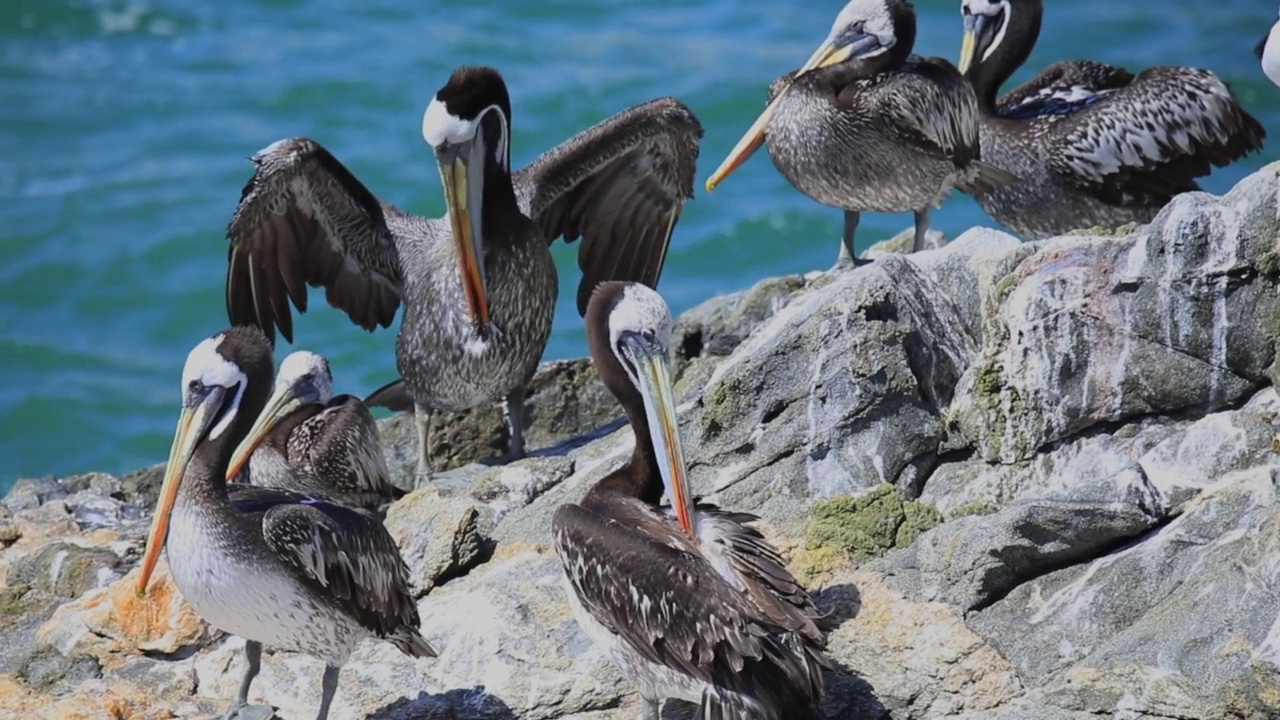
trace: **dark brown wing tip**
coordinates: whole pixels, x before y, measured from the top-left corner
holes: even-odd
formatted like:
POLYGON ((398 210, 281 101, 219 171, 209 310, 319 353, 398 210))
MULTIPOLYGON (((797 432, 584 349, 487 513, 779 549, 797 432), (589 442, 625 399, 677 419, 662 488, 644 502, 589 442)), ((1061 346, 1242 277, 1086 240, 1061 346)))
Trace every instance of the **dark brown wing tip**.
POLYGON ((364 399, 364 404, 369 407, 382 407, 394 412, 405 412, 413 409, 414 404, 403 379, 397 379, 376 390, 364 399))

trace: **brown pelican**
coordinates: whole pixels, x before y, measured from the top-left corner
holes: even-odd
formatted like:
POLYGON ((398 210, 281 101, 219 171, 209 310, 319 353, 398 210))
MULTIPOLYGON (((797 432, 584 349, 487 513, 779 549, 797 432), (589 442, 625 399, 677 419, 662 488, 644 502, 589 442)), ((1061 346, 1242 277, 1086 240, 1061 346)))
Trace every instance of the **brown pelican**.
POLYGON ((395 353, 402 378, 372 395, 366 402, 398 409, 414 408, 419 439, 418 480, 430 477, 427 437, 431 412, 461 410, 501 400, 507 415, 511 457, 523 455, 523 404, 526 388, 549 339, 558 278, 548 245, 555 238, 580 239, 578 307, 581 314, 592 289, 601 281, 621 278, 656 286, 674 226, 691 192, 701 126, 690 110, 674 98, 661 98, 625 110, 548 151, 513 176, 510 161, 511 108, 506 84, 496 69, 465 67, 456 69, 425 110, 422 133, 436 154, 448 207, 446 218, 428 219, 408 214, 379 200, 324 148, 308 139, 282 140, 253 156, 257 166, 229 226, 228 312, 233 324, 254 324, 291 340, 290 299, 300 312, 306 310, 306 284, 326 287, 326 299, 364 329, 390 325, 400 304, 406 306, 395 353))
POLYGON ((375 516, 319 498, 285 490, 244 486, 228 489, 224 478, 230 454, 265 404, 272 379, 271 344, 257 328, 236 327, 204 340, 190 352, 182 376, 183 405, 142 564, 137 592, 144 594, 162 547, 166 548, 173 580, 196 612, 213 626, 246 639, 247 668, 236 699, 225 718, 269 718, 271 708, 247 706, 249 688, 258 671, 262 645, 314 655, 326 661, 318 720, 325 720, 337 686, 339 670, 358 641, 369 636, 385 639, 413 657, 435 657, 435 652, 418 632, 419 614, 408 588, 406 567, 390 535, 375 516))
POLYGON ((635 447, 629 462, 597 483, 578 504, 560 506, 553 519, 553 531, 567 581, 570 606, 584 631, 638 689, 644 701, 641 719, 657 720, 660 700, 675 697, 701 705, 700 718, 731 720, 809 720, 815 716, 823 693, 822 669, 829 667, 814 605, 761 533, 747 525, 755 516, 720 511, 709 505, 695 506, 688 492, 668 368, 668 345, 672 323, 667 305, 655 291, 635 283, 606 283, 594 293, 586 314, 589 346, 598 374, 626 411, 635 436, 635 447), (664 488, 672 507, 658 507, 664 488))
POLYGON ((1276 21, 1256 47, 1255 54, 1259 59, 1265 75, 1276 85, 1280 87, 1280 34, 1277 30, 1280 26, 1280 21, 1276 21))
POLYGON ((1087 60, 1058 62, 997 101, 997 91, 1028 57, 1039 35, 1043 8, 1041 0, 961 0, 965 27, 959 66, 975 87, 981 113, 982 158, 1019 175, 1025 181, 1014 186, 978 192, 975 197, 987 213, 1008 228, 1033 240, 1053 237, 1074 229, 1148 222, 1176 194, 1199 189, 1194 179, 1261 147, 1265 129, 1241 108, 1228 86, 1210 71, 1178 67, 1155 67, 1135 75, 1123 69, 1087 60))
POLYGON ((232 455, 226 478, 231 482, 248 462, 248 482, 255 486, 280 488, 333 499, 341 504, 374 511, 405 494, 390 482, 375 420, 360 399, 350 395, 332 396, 332 376, 326 358, 308 351, 296 351, 285 358, 278 373, 273 394, 246 437, 232 455))
POLYGON ((940 58, 922 58, 911 55, 916 33, 915 9, 905 0, 852 0, 839 13, 825 41, 800 69, 777 79, 770 88, 768 106, 705 185, 710 192, 767 140, 770 159, 791 184, 815 201, 844 210, 843 242, 850 258, 854 258, 854 237, 861 211, 915 211, 914 251, 923 249, 931 208, 939 205, 954 186, 966 192, 992 189, 1017 179, 979 160, 976 100, 956 68, 940 58))

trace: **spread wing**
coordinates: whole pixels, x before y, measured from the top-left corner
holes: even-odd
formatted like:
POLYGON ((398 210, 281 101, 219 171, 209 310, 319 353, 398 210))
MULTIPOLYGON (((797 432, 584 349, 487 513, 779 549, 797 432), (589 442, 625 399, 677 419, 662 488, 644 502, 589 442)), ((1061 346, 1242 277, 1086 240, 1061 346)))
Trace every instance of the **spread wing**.
POLYGON ((289 436, 289 455, 291 463, 302 457, 308 471, 316 477, 331 481, 337 493, 357 500, 358 505, 374 509, 385 503, 401 497, 404 493, 392 484, 380 443, 380 439, 375 420, 365 405, 355 396, 344 395, 333 398, 324 410, 303 422, 289 436))
POLYGON ((262 532, 267 545, 294 568, 302 580, 339 601, 351 616, 379 637, 386 638, 406 626, 416 630, 419 624, 418 610, 408 588, 407 569, 394 542, 381 523, 371 514, 318 499, 298 495, 296 501, 276 504, 265 511, 262 517, 262 532))
POLYGON ((812 700, 821 694, 821 665, 814 660, 815 651, 786 628, 770 621, 745 594, 732 587, 703 558, 576 505, 564 505, 554 515, 553 530, 566 577, 581 605, 597 622, 648 661, 663 665, 681 674, 725 688, 759 687, 762 683, 776 686, 780 695, 812 700))
POLYGON ((292 342, 291 300, 300 313, 307 311, 307 285, 325 288, 328 303, 345 311, 353 322, 367 330, 390 326, 401 299, 401 268, 393 234, 388 228, 388 216, 402 215, 396 208, 383 204, 320 144, 302 137, 275 142, 252 157, 257 169, 247 184, 227 230, 230 243, 226 295, 228 315, 233 325, 257 325, 272 339, 277 328, 285 339, 292 342))
POLYGON ((1006 117, 1036 121, 1049 150, 1046 154, 1051 169, 1065 181, 1106 202, 1126 202, 1136 198, 1165 199, 1177 193, 1198 189, 1194 179, 1260 148, 1266 129, 1242 108, 1228 86, 1211 72, 1192 68, 1156 67, 1137 74, 1088 60, 1057 63, 1002 100, 999 112, 1006 117))
POLYGON ((583 315, 592 291, 599 283, 614 280, 639 282, 656 288, 664 262, 672 232, 686 201, 692 197, 696 161, 703 128, 691 111, 675 98, 661 98, 624 110, 548 151, 519 171, 513 179, 522 212, 533 218, 549 242, 561 236, 569 243, 581 238, 578 263, 583 273, 577 296, 578 312, 583 315))
MULTIPOLYGON (((934 156, 949 159, 960 168, 979 158, 978 115, 977 102, 970 85, 951 64, 938 58, 922 58, 913 56, 902 72, 877 75, 868 91, 871 115, 890 133, 900 139, 901 143, 934 156)), ((843 104, 852 102, 846 94, 861 91, 855 83, 840 91, 837 101, 843 104)))

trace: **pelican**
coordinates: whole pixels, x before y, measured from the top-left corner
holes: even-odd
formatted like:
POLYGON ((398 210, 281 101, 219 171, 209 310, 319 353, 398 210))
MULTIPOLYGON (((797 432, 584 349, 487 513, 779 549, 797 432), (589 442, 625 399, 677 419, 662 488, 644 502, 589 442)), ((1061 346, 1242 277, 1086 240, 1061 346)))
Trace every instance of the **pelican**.
POLYGON ((296 351, 282 361, 273 394, 246 437, 232 454, 226 478, 232 482, 248 462, 248 483, 261 487, 274 487, 328 498, 346 506, 376 511, 405 493, 390 482, 375 420, 360 399, 350 395, 332 396, 332 377, 327 359, 311 351, 296 351))
POLYGON ((822 669, 830 667, 813 603, 766 539, 748 524, 756 517, 694 504, 688 490, 668 369, 668 347, 672 322, 667 305, 655 291, 636 283, 605 283, 595 291, 586 313, 588 343, 599 376, 624 408, 636 438, 631 460, 592 487, 580 503, 560 506, 553 517, 553 533, 565 576, 570 607, 582 628, 639 691, 643 699, 642 720, 657 720, 661 699, 676 698, 700 704, 700 717, 721 720, 809 720, 817 714, 823 691, 822 669), (672 505, 668 509, 658 506, 664 490, 672 505))
POLYGON ((826 39, 800 69, 779 78, 770 86, 768 106, 705 184, 709 193, 766 141, 773 164, 794 187, 820 203, 844 210, 843 243, 850 259, 855 258, 854 237, 862 211, 895 212, 914 210, 913 252, 923 248, 932 207, 938 206, 954 186, 966 192, 990 190, 1017 181, 1012 175, 979 160, 976 99, 954 66, 939 58, 921 58, 911 54, 917 29, 914 8, 905 0, 852 0, 839 12, 826 39))
POLYGON ((199 343, 188 356, 182 375, 182 409, 145 550, 137 590, 143 596, 162 548, 167 549, 170 571, 178 588, 200 617, 221 630, 244 638, 247 667, 235 701, 224 718, 243 720, 272 718, 270 706, 248 706, 248 692, 259 669, 262 645, 313 655, 326 661, 318 720, 327 718, 342 666, 358 641, 367 637, 385 639, 412 657, 434 657, 436 653, 418 631, 419 614, 408 588, 406 567, 390 535, 374 515, 299 492, 251 486, 227 487, 225 477, 229 457, 265 404, 272 380, 271 343, 256 327, 232 327, 199 343))
POLYGON ((527 386, 548 341, 559 283, 548 244, 558 237, 581 241, 578 262, 583 274, 577 293, 580 314, 593 288, 604 279, 634 280, 656 287, 674 226, 691 191, 702 126, 688 108, 673 98, 661 98, 627 109, 555 147, 513 175, 510 162, 511 106, 504 78, 493 68, 464 67, 456 69, 425 109, 423 137, 434 150, 449 212, 445 218, 429 219, 411 215, 375 198, 326 148, 304 137, 276 142, 252 157, 257 166, 229 225, 228 313, 233 325, 252 324, 293 341, 289 302, 304 313, 309 285, 326 288, 326 299, 365 330, 389 326, 401 304, 405 309, 395 348, 399 379, 371 395, 365 402, 398 410, 414 408, 418 439, 417 473, 420 484, 431 476, 427 442, 432 412, 462 410, 501 400, 507 420, 510 459, 524 455, 523 408, 527 386))
POLYGON ((1057 236, 1074 229, 1148 223, 1176 194, 1199 189, 1195 179, 1260 147, 1266 130, 1242 108, 1226 84, 1210 71, 1180 67, 1154 67, 1135 75, 1121 68, 1086 60, 1057 62, 997 101, 998 88, 1026 61, 1039 35, 1043 9, 1041 0, 961 0, 964 31, 959 67, 972 84, 979 100, 982 157, 1022 177, 1023 184, 979 192, 974 196, 987 213, 1006 227, 1033 240, 1057 236))
POLYGON ((1255 54, 1261 62, 1262 68, 1266 76, 1276 85, 1280 87, 1280 33, 1276 32, 1280 25, 1280 21, 1276 21, 1256 47, 1255 54))

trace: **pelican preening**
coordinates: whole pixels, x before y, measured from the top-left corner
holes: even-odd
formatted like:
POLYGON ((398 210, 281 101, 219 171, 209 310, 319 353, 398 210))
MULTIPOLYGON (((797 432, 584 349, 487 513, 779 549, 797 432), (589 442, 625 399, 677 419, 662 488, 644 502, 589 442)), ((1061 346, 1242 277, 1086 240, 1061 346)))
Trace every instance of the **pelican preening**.
POLYGON ((1273 83, 1280 87, 1280 34, 1277 30, 1280 26, 1280 21, 1276 21, 1256 47, 1255 54, 1259 59, 1264 73, 1273 83))
POLYGON ((228 488, 225 479, 229 457, 266 403, 272 383, 271 342, 255 327, 234 327, 202 341, 190 352, 182 373, 182 409, 143 559, 137 592, 144 593, 162 548, 166 549, 171 573, 184 598, 213 626, 244 638, 247 667, 236 700, 225 718, 270 718, 270 708, 247 706, 250 685, 258 672, 262 645, 313 655, 326 661, 318 720, 327 718, 341 667, 358 641, 367 637, 383 638, 413 657, 435 657, 435 652, 418 631, 419 613, 408 588, 406 567, 390 535, 375 516, 327 500, 285 490, 241 485, 228 488))
POLYGON ((379 200, 324 148, 308 139, 279 140, 253 157, 258 169, 245 188, 229 227, 228 312, 233 324, 252 324, 292 340, 289 302, 305 312, 308 285, 326 287, 326 299, 366 330, 389 326, 400 304, 406 307, 396 345, 397 366, 402 379, 373 394, 367 402, 399 409, 414 407, 419 441, 418 480, 430 477, 427 438, 431 414, 502 401, 507 415, 511 457, 523 455, 523 397, 550 335, 558 279, 548 245, 558 236, 572 242, 580 237, 578 306, 581 314, 592 289, 604 280, 631 280, 657 286, 673 228, 691 191, 702 126, 688 108, 674 98, 662 98, 627 109, 550 150, 513 175, 510 163, 511 109, 507 88, 497 70, 465 66, 456 70, 425 110, 422 135, 434 149, 449 209, 446 218, 428 219, 411 215, 379 200))
POLYGON ((1210 71, 1183 67, 1154 67, 1135 75, 1123 69, 1087 60, 1057 62, 997 101, 998 88, 1026 61, 1039 35, 1043 9, 1042 0, 962 0, 964 32, 959 68, 972 83, 980 105, 982 158, 1019 176, 1023 182, 974 194, 984 211, 1009 228, 1031 239, 1042 239, 1093 226, 1114 227, 1131 222, 1146 223, 1176 194, 1199 189, 1194 179, 1260 148, 1266 130, 1244 110, 1226 84, 1210 71))
POLYGON ((856 258, 853 242, 861 211, 915 211, 914 251, 923 248, 931 212, 954 187, 966 192, 989 191, 1017 181, 1013 175, 980 159, 977 104, 972 90, 952 64, 939 58, 921 58, 911 54, 917 29, 913 7, 905 0, 852 0, 840 11, 825 41, 800 69, 779 78, 770 86, 768 106, 706 183, 710 192, 767 140, 769 154, 776 167, 793 186, 820 203, 844 210, 843 242, 850 258, 856 258))
POLYGON ((700 718, 720 720, 810 720, 815 717, 823 694, 822 669, 829 667, 817 613, 808 595, 761 533, 745 524, 755 517, 694 504, 688 489, 668 369, 668 346, 672 322, 667 305, 655 291, 635 283, 609 283, 599 286, 585 312, 591 356, 601 378, 625 410, 636 438, 631 460, 591 488, 580 503, 561 506, 553 517, 553 531, 565 574, 571 609, 586 633, 638 689, 644 701, 642 719, 657 720, 661 699, 676 698, 700 704, 700 718), (671 501, 670 509, 658 507, 663 491, 671 501))
POLYGON ((376 511, 405 493, 391 483, 375 420, 363 403, 352 395, 332 396, 332 375, 326 358, 308 351, 298 351, 287 356, 280 366, 273 394, 246 437, 233 454, 227 472, 227 481, 233 481, 247 461, 250 485, 279 488, 332 499, 344 505, 376 511))

